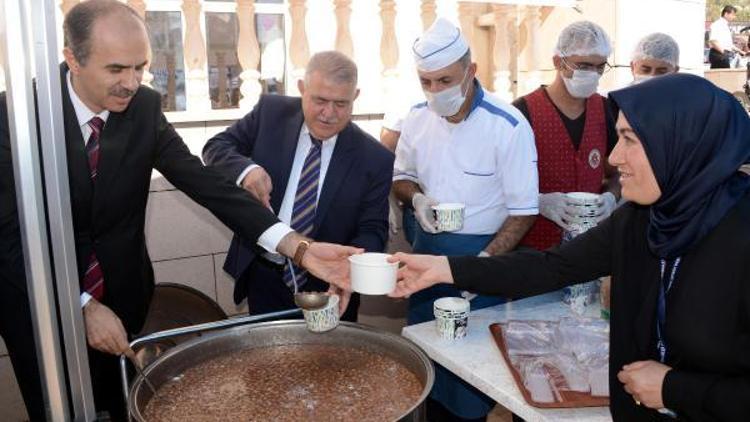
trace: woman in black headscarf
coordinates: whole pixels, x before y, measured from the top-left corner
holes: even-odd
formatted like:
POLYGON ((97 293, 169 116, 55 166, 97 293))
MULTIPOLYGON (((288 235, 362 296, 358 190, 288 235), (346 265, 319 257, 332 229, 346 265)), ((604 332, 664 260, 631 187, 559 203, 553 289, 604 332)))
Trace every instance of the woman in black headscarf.
POLYGON ((609 94, 619 113, 617 124, 619 141, 608 159, 621 173, 622 196, 630 201, 599 226, 557 248, 542 252, 523 251, 490 258, 460 257, 453 258, 398 254, 393 258, 405 264, 399 272, 399 283, 393 296, 405 296, 439 282, 455 283, 460 289, 519 298, 543 293, 583 280, 612 274, 610 354, 610 408, 615 421, 659 420, 721 421, 750 419, 750 223, 750 177, 737 170, 750 159, 750 118, 732 96, 699 76, 674 75, 659 78, 609 94))

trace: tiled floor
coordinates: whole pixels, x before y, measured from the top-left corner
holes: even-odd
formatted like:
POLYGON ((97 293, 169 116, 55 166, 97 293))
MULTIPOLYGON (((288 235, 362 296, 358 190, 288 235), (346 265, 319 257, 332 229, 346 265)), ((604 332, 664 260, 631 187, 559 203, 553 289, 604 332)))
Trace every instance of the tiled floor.
POLYGON ((9 357, 6 355, 0 358, 0 420, 7 422, 18 422, 26 420, 27 417, 22 398, 15 379, 9 357))

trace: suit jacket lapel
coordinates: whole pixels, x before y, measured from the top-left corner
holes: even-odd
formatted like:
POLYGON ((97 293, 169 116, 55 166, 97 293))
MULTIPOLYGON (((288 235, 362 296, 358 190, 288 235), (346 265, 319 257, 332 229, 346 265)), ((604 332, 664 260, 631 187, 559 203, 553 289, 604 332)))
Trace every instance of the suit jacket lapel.
POLYGON ((124 113, 115 113, 111 112, 106 122, 99 139, 100 156, 97 168, 97 176, 94 187, 94 207, 95 212, 100 210, 100 207, 104 207, 106 203, 106 196, 110 189, 109 185, 113 182, 116 177, 123 158, 128 148, 132 126, 126 110, 124 113))
POLYGON ((71 189, 77 191, 82 199, 89 204, 93 193, 93 186, 88 165, 88 159, 85 150, 85 145, 74 108, 68 93, 67 80, 66 76, 68 69, 64 64, 61 67, 61 79, 65 134, 65 138, 68 161, 68 172, 70 176, 71 189))
POLYGON ((347 174, 353 163, 352 156, 356 148, 355 140, 352 137, 351 123, 350 122, 338 136, 332 157, 328 167, 319 200, 317 205, 313 235, 317 234, 318 229, 321 225, 326 213, 330 207, 337 191, 343 183, 347 174))
POLYGON ((278 180, 280 184, 274 185, 271 195, 271 205, 276 214, 278 214, 287 186, 299 138, 300 133, 304 119, 301 107, 300 107, 296 113, 290 117, 290 124, 285 124, 279 125, 280 152, 278 166, 274 167, 275 174, 270 174, 273 180, 278 180))

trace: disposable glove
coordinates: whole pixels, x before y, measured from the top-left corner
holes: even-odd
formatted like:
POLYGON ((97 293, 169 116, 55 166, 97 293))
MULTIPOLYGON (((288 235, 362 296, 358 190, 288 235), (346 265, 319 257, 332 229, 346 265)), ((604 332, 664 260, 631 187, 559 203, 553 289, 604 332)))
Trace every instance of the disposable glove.
POLYGON ((437 205, 437 201, 421 193, 417 193, 413 195, 412 202, 415 217, 424 231, 433 234, 438 233, 437 222, 432 206, 437 205))

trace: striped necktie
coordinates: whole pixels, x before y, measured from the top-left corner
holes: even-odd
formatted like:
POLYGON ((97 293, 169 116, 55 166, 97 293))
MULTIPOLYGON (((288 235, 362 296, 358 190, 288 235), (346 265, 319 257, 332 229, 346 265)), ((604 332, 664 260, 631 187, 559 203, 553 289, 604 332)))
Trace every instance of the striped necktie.
MULTIPOLYGON (((101 301, 104 295, 103 273, 99 264, 98 260, 93 250, 89 258, 89 264, 83 278, 83 290, 89 294, 98 301, 101 301)), ((89 127, 91 128, 92 132, 86 144, 85 149, 87 155, 90 172, 90 176, 93 184, 97 176, 97 170, 99 158, 99 138, 105 122, 101 118, 94 116, 88 123, 89 127)))
MULTIPOLYGON (((321 148, 322 142, 309 135, 312 143, 302 168, 300 175, 295 197, 291 220, 291 228, 303 235, 308 237, 312 234, 314 227, 314 223, 317 205, 317 199, 321 161, 321 148)), ((307 271, 294 265, 294 275, 296 276, 297 286, 300 287, 307 282, 307 271)), ((292 272, 288 262, 284 269, 284 282, 288 287, 293 288, 294 284, 292 272)))

